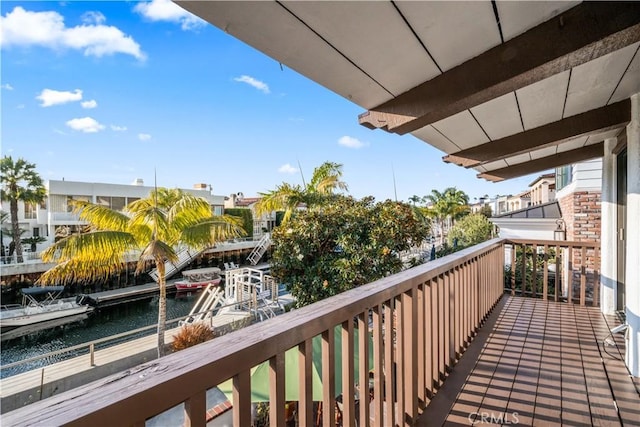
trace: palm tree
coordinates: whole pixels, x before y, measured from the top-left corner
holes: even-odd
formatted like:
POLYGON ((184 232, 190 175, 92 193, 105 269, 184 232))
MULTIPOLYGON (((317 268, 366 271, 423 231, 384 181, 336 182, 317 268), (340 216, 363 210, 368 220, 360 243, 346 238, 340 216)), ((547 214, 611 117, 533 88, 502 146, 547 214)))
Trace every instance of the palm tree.
POLYGON ((35 171, 35 164, 29 163, 20 157, 14 162, 11 156, 4 156, 0 162, 0 180, 2 183, 2 187, 0 195, 1 200, 9 201, 10 207, 10 215, 11 227, 13 235, 13 244, 15 248, 17 258, 17 262, 22 262, 22 247, 19 230, 18 203, 20 200, 24 203, 40 203, 45 199, 46 191, 41 178, 35 171))
POLYGON ((435 219, 440 232, 440 241, 443 242, 447 226, 452 226, 455 220, 468 213, 468 196, 462 191, 454 187, 448 187, 443 192, 433 189, 431 193, 424 198, 431 203, 428 213, 435 219))
POLYGON ((258 216, 278 210, 284 211, 282 223, 286 223, 297 208, 303 204, 308 208, 321 205, 333 195, 336 190, 348 190, 347 184, 341 180, 342 176, 342 164, 331 162, 326 162, 315 168, 310 183, 303 186, 283 183, 275 188, 277 189, 264 193, 259 193, 262 197, 256 204, 256 213, 258 216))
POLYGON ((158 320, 158 358, 164 355, 164 336, 166 320, 166 292, 165 261, 177 261, 177 246, 182 245, 198 249, 209 247, 219 241, 245 234, 239 218, 225 215, 218 216, 212 215, 210 206, 206 200, 177 189, 158 188, 152 191, 149 196, 131 203, 121 212, 87 202, 74 201, 74 212, 91 225, 91 232, 68 235, 43 252, 42 259, 46 262, 56 261, 57 265, 42 275, 38 281, 41 284, 105 279, 125 269, 128 254, 139 253, 136 274, 145 271, 149 264, 155 264, 158 272, 159 297, 158 320))
POLYGON ((417 204, 422 202, 423 200, 423 198, 419 196, 415 195, 409 197, 408 201, 412 202, 412 203, 414 207, 418 205, 417 204))

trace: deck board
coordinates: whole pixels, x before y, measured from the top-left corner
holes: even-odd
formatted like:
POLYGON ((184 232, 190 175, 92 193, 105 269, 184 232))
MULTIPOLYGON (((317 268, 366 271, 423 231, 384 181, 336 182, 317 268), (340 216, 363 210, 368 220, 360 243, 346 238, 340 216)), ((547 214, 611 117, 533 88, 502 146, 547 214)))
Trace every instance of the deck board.
POLYGON ((418 420, 417 426, 449 425, 453 426, 472 425, 470 414, 485 413, 503 417, 502 425, 514 424, 514 412, 520 425, 546 426, 557 425, 586 426, 625 426, 640 425, 640 405, 639 380, 631 378, 623 362, 624 340, 616 337, 617 346, 605 345, 604 341, 611 327, 619 324, 615 318, 602 315, 597 308, 530 298, 505 295, 481 330, 448 379, 418 420))

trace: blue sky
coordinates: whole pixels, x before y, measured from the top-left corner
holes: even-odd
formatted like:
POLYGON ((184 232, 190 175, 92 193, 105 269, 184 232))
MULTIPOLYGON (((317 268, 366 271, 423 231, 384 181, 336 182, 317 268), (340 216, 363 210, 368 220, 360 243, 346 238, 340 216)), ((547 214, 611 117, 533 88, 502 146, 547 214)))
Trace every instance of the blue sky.
POLYGON ((2 154, 34 162, 42 178, 127 184, 140 177, 150 186, 156 170, 158 186, 191 188, 194 183, 212 184, 214 194, 226 195, 241 191, 248 197, 272 189, 281 182, 302 183, 299 164, 306 179, 315 167, 327 160, 344 164, 344 179, 355 198, 373 194, 378 200, 394 197, 394 180, 399 201, 452 185, 468 193, 472 199, 481 195, 514 194, 525 189, 535 175, 494 184, 476 178, 476 172, 443 163, 442 152, 409 135, 399 136, 366 129, 357 123, 361 108, 188 13, 167 0, 150 2, 86 1, 46 2, 1 2, 1 118, 2 154))

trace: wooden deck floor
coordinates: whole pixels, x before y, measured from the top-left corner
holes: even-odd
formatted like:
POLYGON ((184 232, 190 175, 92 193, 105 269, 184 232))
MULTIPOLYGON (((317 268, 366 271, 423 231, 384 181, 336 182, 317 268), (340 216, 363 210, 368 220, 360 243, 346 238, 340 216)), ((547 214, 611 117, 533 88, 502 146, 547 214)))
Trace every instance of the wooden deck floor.
POLYGON ((619 323, 612 317, 604 316, 595 308, 563 303, 547 302, 539 299, 505 296, 495 309, 487 322, 433 400, 419 419, 418 426, 455 425, 512 424, 542 426, 559 425, 582 426, 640 426, 640 381, 632 379, 623 363, 624 341, 618 336, 616 346, 603 344, 610 328, 619 323))

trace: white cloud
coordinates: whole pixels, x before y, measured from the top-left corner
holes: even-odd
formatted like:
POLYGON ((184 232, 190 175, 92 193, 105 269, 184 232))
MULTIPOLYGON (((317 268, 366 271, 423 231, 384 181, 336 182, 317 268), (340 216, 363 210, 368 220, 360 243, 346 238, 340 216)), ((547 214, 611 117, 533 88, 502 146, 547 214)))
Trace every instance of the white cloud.
POLYGON ((83 118, 77 118, 67 121, 66 124, 69 127, 74 130, 86 133, 95 133, 104 130, 105 126, 101 124, 94 119, 90 117, 85 117, 83 118))
POLYGON ((10 84, 6 83, 7 84, 3 84, 0 86, 2 89, 9 90, 14 90, 14 89, 10 84))
POLYGON ((134 11, 140 14, 144 17, 152 21, 166 21, 180 24, 183 30, 193 30, 206 25, 206 22, 182 8, 176 4, 169 0, 153 0, 150 2, 141 2, 134 7, 134 11))
POLYGON ((281 173, 294 174, 298 172, 298 169, 292 166, 288 163, 287 163, 283 165, 277 171, 281 173))
POLYGON ((97 11, 89 11, 84 13, 81 17, 83 23, 88 25, 95 24, 99 25, 102 24, 106 21, 106 18, 101 12, 97 11))
POLYGON ((25 105, 24 104, 20 104, 15 108, 20 109, 24 109, 25 107, 25 105))
POLYGON ((269 86, 265 83, 250 76, 242 75, 242 76, 234 78, 234 81, 245 83, 261 91, 266 94, 269 94, 270 92, 269 86))
POLYGON ((89 100, 87 101, 81 102, 81 104, 82 108, 87 109, 92 109, 97 107, 97 102, 94 100, 89 100))
POLYGON ((70 102, 80 101, 82 98, 82 90, 77 89, 73 92, 67 91, 60 91, 49 89, 43 89, 43 91, 35 98, 41 101, 40 107, 47 107, 55 105, 64 104, 70 102))
POLYGON ((40 46, 55 49, 68 48, 83 51, 85 56, 94 56, 98 57, 119 53, 131 55, 140 60, 144 60, 146 56, 141 50, 140 45, 130 36, 126 36, 118 27, 102 25, 105 16, 97 12, 83 15, 84 25, 66 28, 63 16, 53 11, 38 12, 26 11, 23 7, 18 6, 4 16, 0 16, 0 43, 1 47, 22 46, 40 46), (93 24, 87 22, 93 20, 93 24))
POLYGON ((141 141, 147 141, 151 139, 153 137, 149 134, 141 133, 138 134, 138 139, 141 141))
POLYGON ((127 130, 127 127, 125 126, 119 126, 111 124, 113 125, 110 126, 111 130, 118 132, 125 131, 127 130))
POLYGON ((343 146, 345 147, 357 149, 367 146, 368 144, 357 139, 349 136, 343 136, 338 140, 338 144, 343 146))
POLYGON ((53 131, 55 133, 61 135, 66 135, 68 134, 58 129, 54 128, 53 131))

